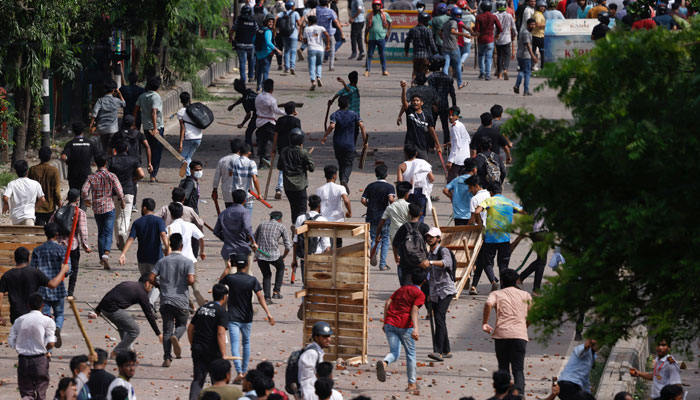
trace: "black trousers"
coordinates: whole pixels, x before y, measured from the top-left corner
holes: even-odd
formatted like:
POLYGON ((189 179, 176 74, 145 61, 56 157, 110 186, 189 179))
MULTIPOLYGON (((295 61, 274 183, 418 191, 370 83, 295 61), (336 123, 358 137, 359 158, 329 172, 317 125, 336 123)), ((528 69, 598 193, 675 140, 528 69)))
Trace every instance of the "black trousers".
POLYGON ((503 45, 496 45, 497 62, 496 65, 496 74, 499 74, 509 69, 512 43, 510 43, 503 45))
POLYGON ((495 339, 495 348, 498 365, 499 370, 511 371, 514 381, 514 386, 517 387, 523 394, 525 385, 524 370, 524 364, 527 342, 522 339, 495 339))
POLYGON ((362 36, 363 29, 365 24, 364 20, 363 22, 353 22, 351 25, 351 34, 350 32, 351 42, 352 54, 364 54, 364 42, 362 36))
POLYGON ((540 60, 540 66, 543 67, 544 59, 544 37, 538 37, 532 36, 533 53, 537 53, 538 49, 540 54, 538 56, 540 60))
POLYGON ((193 369, 193 380, 190 387, 189 400, 197 400, 201 391, 202 391, 207 375, 210 374, 211 368, 211 363, 216 359, 212 359, 207 356, 202 356, 192 353, 193 369))
POLYGON ((558 396, 561 400, 577 399, 581 397, 579 397, 579 393, 583 390, 580 385, 569 381, 558 381, 557 383, 560 389, 560 392, 558 396))
POLYGON ((245 132, 245 140, 244 138, 245 143, 249 145, 251 153, 251 157, 255 155, 255 152, 252 139, 252 136, 255 131, 256 127, 257 116, 254 110, 245 132))
POLYGON ((259 155, 261 166, 264 158, 269 161, 270 157, 269 152, 270 151, 274 134, 275 125, 268 122, 262 126, 257 129, 256 134, 257 141, 258 147, 258 157, 259 155))
POLYGON ((435 327, 435 331, 433 339, 433 347, 435 351, 441 354, 451 353, 447 327, 446 324, 446 314, 452 300, 453 296, 447 296, 444 298, 440 299, 436 302, 431 302, 432 309, 435 327))
POLYGON ((277 64, 278 66, 282 66, 283 57, 282 55, 284 52, 283 48, 284 42, 284 40, 281 34, 278 34, 275 38, 275 45, 281 52, 281 54, 276 54, 276 58, 277 64))
MULTIPOLYGON (((440 111, 438 112, 438 116, 440 119, 441 124, 443 132, 443 143, 451 142, 450 141, 450 136, 449 125, 448 112, 449 111, 445 110, 444 111, 440 111)), ((437 118, 434 118, 435 122, 437 122, 437 118)))
POLYGON ((225 208, 228 208, 230 207, 235 203, 231 202, 224 202, 225 208))
POLYGON ((537 258, 520 274, 519 278, 522 283, 530 274, 535 273, 533 288, 533 290, 539 290, 541 286, 546 260, 537 255, 537 258))
POLYGON ((341 183, 347 184, 352 171, 355 155, 354 151, 350 151, 338 149, 334 149, 335 156, 337 160, 338 164, 339 172, 339 179, 341 183))
POLYGON ((455 218, 454 221, 455 226, 462 226, 467 225, 468 221, 468 219, 455 218))
POLYGON ((285 268, 284 261, 281 257, 272 262, 258 259, 258 264, 263 276, 263 287, 264 297, 267 299, 271 298, 271 291, 270 293, 272 276, 270 265, 274 266, 276 270, 275 275, 274 293, 280 293, 284 277, 285 268))
POLYGON ((42 226, 46 225, 49 221, 50 218, 54 212, 44 213, 35 212, 35 226, 42 226))
POLYGON ((502 242, 500 243, 484 243, 477 258, 475 275, 472 285, 476 287, 480 279, 482 271, 485 271, 490 282, 497 282, 493 270, 494 262, 494 258, 497 254, 497 259, 499 271, 499 275, 504 270, 508 268, 511 253, 510 252, 510 242, 502 242))
POLYGON ((71 251, 70 255, 71 269, 72 271, 69 277, 68 292, 68 296, 73 296, 75 287, 77 282, 77 278, 79 270, 80 252, 80 245, 76 249, 71 251))
POLYGON ((306 189, 299 191, 293 191, 285 189, 285 193, 288 199, 290 206, 290 210, 292 218, 292 223, 295 223, 299 215, 306 213, 307 209, 307 194, 306 189))

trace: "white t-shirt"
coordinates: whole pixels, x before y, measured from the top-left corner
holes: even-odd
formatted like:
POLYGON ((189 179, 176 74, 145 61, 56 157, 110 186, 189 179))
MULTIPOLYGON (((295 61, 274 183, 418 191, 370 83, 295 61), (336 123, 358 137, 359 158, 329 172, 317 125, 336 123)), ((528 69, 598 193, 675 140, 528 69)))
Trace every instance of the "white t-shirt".
POLYGON ((22 220, 30 218, 35 218, 35 204, 38 199, 45 196, 39 182, 33 180, 26 177, 21 177, 8 183, 3 196, 8 196, 10 210, 11 220, 13 224, 19 224, 22 220))
POLYGON ((428 178, 428 174, 432 172, 432 168, 431 164, 424 160, 419 158, 409 161, 403 161, 407 168, 403 174, 403 180, 412 183, 413 187, 410 193, 413 193, 415 188, 422 188, 422 192, 426 199, 426 213, 430 213, 432 209, 431 193, 432 191, 433 185, 428 178))
MULTIPOLYGON (((317 247, 312 254, 320 254, 330 247, 330 237, 321 237, 318 243, 317 247)), ((308 213, 304 214, 298 216, 295 222, 295 227, 301 227, 307 219, 305 214, 309 214, 310 219, 319 214, 315 211, 309 211, 308 213)), ((322 216, 320 216, 313 221, 327 221, 327 219, 322 216)), ((294 234, 293 237, 293 242, 298 244, 298 235, 294 234)))
POLYGON ((451 150, 449 155, 447 161, 463 167, 465 159, 470 158, 470 137, 463 123, 459 121, 455 121, 455 124, 450 126, 450 130, 451 150))
POLYGON ((316 193, 321 199, 321 213, 328 221, 335 222, 344 222, 344 217, 343 204, 342 195, 348 195, 345 187, 333 182, 329 182, 317 189, 316 193))
POLYGON ((187 115, 185 106, 177 112, 177 116, 178 120, 183 121, 185 129, 185 134, 184 139, 188 140, 202 139, 202 130, 195 125, 193 123, 189 116, 187 115))
POLYGON ((137 400, 133 386, 128 382, 120 377, 118 377, 113 380, 109 386, 107 393, 107 400, 111 400, 112 398, 111 393, 114 388, 120 386, 126 387, 128 392, 128 400, 137 400))
POLYGON ((321 26, 317 25, 312 25, 305 28, 303 33, 304 37, 307 41, 309 51, 324 51, 325 47, 323 38, 324 38, 323 32, 326 32, 326 29, 321 26))
MULTIPOLYGON (((480 189, 472 198, 470 204, 470 213, 474 213, 479 204, 484 200, 491 197, 489 192, 485 189, 480 189)), ((484 227, 486 224, 487 212, 485 209, 480 213, 482 221, 484 227)))
POLYGON ((181 253, 195 263, 197 262, 197 258, 193 254, 191 243, 192 238, 199 240, 203 237, 203 234, 197 226, 189 222, 183 221, 180 217, 171 223, 167 228, 168 237, 174 233, 179 233, 182 235, 183 243, 183 248, 181 253))

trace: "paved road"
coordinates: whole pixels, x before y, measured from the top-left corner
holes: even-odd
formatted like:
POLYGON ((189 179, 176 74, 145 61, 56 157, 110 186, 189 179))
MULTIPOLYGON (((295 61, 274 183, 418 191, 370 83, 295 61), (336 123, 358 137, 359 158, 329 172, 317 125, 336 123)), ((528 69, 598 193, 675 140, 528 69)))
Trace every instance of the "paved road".
MULTIPOLYGON (((421 322, 422 339, 417 343, 421 398, 457 398, 468 394, 482 400, 492 393, 490 375, 497 367, 492 342, 480 329, 481 312, 486 295, 470 296, 466 295, 454 303, 449 311, 448 326, 455 357, 448 362, 431 364, 426 356, 431 350, 428 321, 421 322)), ((370 148, 376 152, 368 158, 364 171, 354 171, 350 182, 353 213, 352 221, 361 221, 364 208, 360 203, 361 189, 374 180, 373 171, 374 162, 379 159, 388 165, 393 179, 400 158, 405 130, 395 125, 400 93, 399 80, 411 77, 408 63, 389 66, 390 78, 375 74, 368 78, 361 77, 359 85, 362 96, 362 117, 370 135, 370 148)), ((406 383, 403 359, 388 369, 392 374, 384 385, 375 380, 373 364, 389 351, 381 328, 382 304, 397 287, 395 269, 383 273, 374 268, 371 272, 369 314, 370 318, 369 357, 371 364, 336 372, 337 388, 348 397, 362 393, 377 399, 396 397, 420 397, 403 393, 406 383)), ((334 77, 345 76, 353 69, 361 73, 364 68, 356 61, 348 62, 349 46, 345 45, 339 53, 335 73, 324 72, 324 87, 309 93, 306 61, 297 65, 297 77, 283 76, 275 70, 270 75, 276 82, 275 96, 282 102, 292 100, 306 103, 300 111, 304 131, 311 134, 306 147, 317 147, 313 155, 318 167, 335 162, 330 144, 320 146, 326 102, 339 87, 334 77)), ((169 369, 161 368, 162 349, 139 309, 133 311, 141 327, 141 335, 135 345, 140 363, 133 383, 139 398, 186 398, 191 378, 190 346, 184 345, 184 358, 175 361, 169 369)), ((469 59, 465 78, 470 86, 458 92, 458 99, 468 131, 476 131, 479 116, 497 102, 507 108, 525 106, 536 114, 548 117, 570 118, 569 112, 561 105, 552 91, 546 90, 528 98, 513 95, 511 88, 513 81, 477 81, 469 59)), ((285 298, 270 307, 278 323, 271 329, 258 313, 254 322, 252 338, 252 364, 268 358, 278 367, 276 381, 279 388, 284 384, 284 363, 290 352, 301 346, 300 323, 295 316, 298 303, 293 293, 301 288, 299 281, 295 286, 285 285, 282 291, 285 298)), ((101 320, 87 320, 87 300, 95 305, 106 291, 122 280, 137 280, 135 251, 129 254, 127 266, 108 273, 99 268, 96 255, 83 256, 77 291, 82 316, 94 345, 103 348, 112 348, 118 335, 101 320)), ((230 125, 240 122, 244 111, 225 112, 230 100, 218 100, 208 103, 217 116, 217 122, 207 130, 204 141, 195 157, 205 162, 205 174, 202 183, 202 216, 213 227, 216 215, 210 196, 211 184, 217 160, 228 152, 228 139, 243 132, 230 125)), ((530 341, 526 363, 528 398, 545 397, 549 384, 547 379, 558 372, 573 335, 573 327, 566 325, 548 345, 530 341)), ((71 356, 86 352, 71 313, 67 311, 63 348, 56 350, 51 364, 52 392, 60 376, 69 375, 68 362, 71 356)), ((139 198, 153 197, 159 205, 167 204, 171 189, 178 184, 177 163, 166 153, 158 184, 139 184, 139 198)), ((201 287, 210 287, 221 272, 220 242, 206 231, 208 259, 198 265, 199 280, 201 287)), ((0 396, 14 396, 16 392, 15 352, 3 344, 0 356, 0 396)), ((237 97, 231 86, 234 74, 218 80, 210 93, 224 97, 237 97)), ((447 223, 452 208, 443 196, 435 205, 442 225, 447 223)), ((527 252, 528 244, 524 241, 514 254, 510 266, 518 267, 527 252)), ((274 208, 284 212, 284 224, 290 223, 288 202, 284 199, 271 202, 274 208)), ((268 210, 256 203, 253 220, 254 226, 266 219, 268 210)), ((321 169, 310 177, 309 193, 324 183, 321 169)), ((444 185, 444 176, 438 172, 433 195, 438 195, 444 185)), ((174 119, 169 119, 168 137, 172 144, 177 132, 174 119)), ((94 219, 89 211, 91 242, 96 247, 94 219)), ((513 196, 510 185, 505 186, 505 196, 513 196)), ((433 157, 434 171, 440 171, 439 162, 433 157)), ((488 293, 483 278, 480 293, 488 293)), ((261 279, 258 268, 254 266, 251 271, 261 279)), ((114 361, 107 368, 116 374, 114 361)), ((531 328, 530 337, 537 338, 536 334, 531 328)), ((531 279, 524 286, 531 289, 531 279)), ((288 272, 284 282, 290 282, 288 272)), ((533 86, 541 80, 533 79, 533 86)), ((264 183, 265 171, 260 177, 264 183)))

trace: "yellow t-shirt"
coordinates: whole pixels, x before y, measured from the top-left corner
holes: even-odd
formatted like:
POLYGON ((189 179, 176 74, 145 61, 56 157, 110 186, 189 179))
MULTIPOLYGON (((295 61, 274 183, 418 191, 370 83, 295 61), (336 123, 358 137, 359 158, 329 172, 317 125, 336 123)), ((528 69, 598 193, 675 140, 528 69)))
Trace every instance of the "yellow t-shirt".
POLYGON ((608 11, 608 8, 602 5, 597 5, 589 10, 588 15, 587 13, 587 18, 592 19, 597 19, 599 13, 608 11))
POLYGON ((536 25, 532 32, 532 36, 540 38, 544 38, 544 33, 545 29, 544 26, 540 27, 538 26, 540 25, 544 25, 546 21, 546 20, 543 13, 539 11, 535 11, 534 15, 533 13, 533 18, 535 19, 536 25))

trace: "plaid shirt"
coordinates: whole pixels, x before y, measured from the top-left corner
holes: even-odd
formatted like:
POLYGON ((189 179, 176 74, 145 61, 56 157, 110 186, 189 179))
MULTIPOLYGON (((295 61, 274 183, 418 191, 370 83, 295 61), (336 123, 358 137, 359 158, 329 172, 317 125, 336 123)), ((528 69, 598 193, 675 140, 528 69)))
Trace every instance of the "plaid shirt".
POLYGON ((259 225, 255 233, 255 239, 260 249, 270 254, 269 258, 261 253, 256 254, 257 258, 266 261, 270 261, 270 262, 278 260, 281 256, 278 245, 280 237, 282 237, 285 249, 291 250, 292 246, 289 235, 283 224, 270 220, 259 225))
MULTIPOLYGON (((48 277, 52 278, 56 276, 60 271, 66 251, 66 247, 53 240, 49 240, 34 249, 31 256, 30 267, 38 268, 42 272, 48 277)), ((68 295, 64 284, 62 281, 56 289, 50 289, 46 287, 40 287, 39 292, 45 301, 57 301, 62 300, 68 295)), ((67 262, 70 264, 70 260, 67 262)))
MULTIPOLYGON (((89 248, 88 237, 88 231, 86 219, 86 213, 81 209, 77 207, 78 215, 78 222, 76 228, 76 238, 72 241, 71 251, 76 250, 78 247, 79 243, 82 244, 83 248, 89 248), (79 242, 77 236, 81 237, 79 242)), ((63 236, 58 234, 57 239, 58 243, 66 247, 67 247, 69 239, 69 235, 63 236)), ((55 212, 50 218, 49 222, 54 222, 55 212)))
POLYGON ((405 40, 405 47, 404 49, 405 53, 409 53, 410 43, 413 42, 413 59, 422 58, 430 58, 432 55, 437 53, 437 49, 433 37, 433 33, 427 26, 419 25, 410 29, 405 40))
POLYGON ((342 96, 348 96, 350 100, 349 109, 359 114, 360 112, 360 95, 359 90, 356 86, 348 85, 349 91, 344 88, 338 91, 336 95, 339 97, 342 96))
POLYGON ((247 203, 252 203, 254 200, 253 196, 249 193, 249 190, 253 189, 253 176, 257 176, 258 172, 256 163, 247 157, 243 156, 233 160, 229 165, 229 172, 232 173, 232 184, 230 192, 239 189, 246 191, 247 195, 247 203))
POLYGON ((439 104, 438 108, 440 112, 449 110, 448 95, 455 100, 456 96, 453 81, 453 79, 441 71, 435 71, 428 78, 428 85, 436 89, 438 96, 438 100, 439 104))
POLYGON ((122 187, 116 175, 102 168, 88 177, 82 188, 81 195, 83 199, 87 199, 91 190, 92 192, 92 208, 95 215, 102 214, 112 211, 115 207, 112 197, 114 192, 120 200, 124 199, 122 187))

